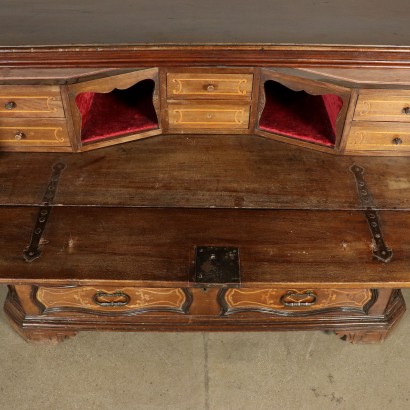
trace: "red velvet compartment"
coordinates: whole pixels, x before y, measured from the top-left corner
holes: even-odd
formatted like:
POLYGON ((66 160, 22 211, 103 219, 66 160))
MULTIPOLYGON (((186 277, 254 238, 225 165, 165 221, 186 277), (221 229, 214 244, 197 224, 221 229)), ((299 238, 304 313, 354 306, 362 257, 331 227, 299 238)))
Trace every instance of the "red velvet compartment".
POLYGON ((312 95, 304 91, 294 91, 275 81, 266 81, 265 86, 266 103, 259 124, 259 128, 265 131, 327 146, 334 146, 336 139, 336 119, 343 105, 342 99, 338 96, 333 94, 319 95, 312 95))
POLYGON ((141 132, 158 128, 158 122, 156 113, 153 104, 153 93, 155 85, 154 81, 150 80, 144 80, 127 89, 123 90, 116 89, 109 93, 104 93, 86 92, 78 94, 76 98, 76 103, 82 117, 81 139, 83 143, 91 142, 128 134, 141 132))

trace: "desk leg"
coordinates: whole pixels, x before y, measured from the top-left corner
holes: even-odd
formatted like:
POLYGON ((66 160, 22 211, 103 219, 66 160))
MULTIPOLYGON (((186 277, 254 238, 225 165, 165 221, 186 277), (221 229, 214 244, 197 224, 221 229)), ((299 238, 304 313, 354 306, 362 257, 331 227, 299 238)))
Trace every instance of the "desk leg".
POLYGON ((361 344, 382 343, 391 332, 406 310, 404 299, 400 290, 380 289, 378 300, 369 311, 369 317, 374 316, 376 323, 372 324, 366 324, 363 328, 336 331, 335 333, 343 339, 355 344, 361 344))
POLYGON ((60 342, 68 338, 76 335, 76 332, 71 330, 55 329, 38 326, 38 321, 31 321, 30 319, 35 317, 40 314, 40 309, 35 303, 32 296, 33 291, 33 287, 29 285, 18 285, 14 286, 9 286, 9 291, 4 306, 4 310, 9 321, 13 329, 25 340, 31 342, 39 342, 43 341, 52 342, 60 342))

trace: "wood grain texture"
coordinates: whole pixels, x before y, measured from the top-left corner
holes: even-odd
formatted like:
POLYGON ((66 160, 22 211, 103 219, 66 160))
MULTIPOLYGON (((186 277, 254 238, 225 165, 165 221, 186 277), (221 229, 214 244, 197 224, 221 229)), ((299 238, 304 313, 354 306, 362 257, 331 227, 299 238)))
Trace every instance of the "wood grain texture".
POLYGON ((117 286, 119 281, 128 286, 158 287, 185 287, 189 285, 193 248, 198 245, 239 247, 241 256, 242 286, 262 288, 269 284, 273 287, 356 288, 397 288, 410 286, 408 274, 409 244, 405 239, 410 228, 410 216, 405 212, 380 211, 382 228, 386 244, 394 250, 392 262, 383 263, 373 258, 371 237, 366 219, 361 211, 337 211, 177 209, 159 209, 76 207, 55 206, 51 214, 41 244, 42 256, 31 264, 24 260, 22 252, 29 243, 37 211, 35 208, 2 208, 0 214, 1 225, 7 234, 0 239, 2 254, 0 269, 0 282, 5 283, 77 283, 93 285, 102 284, 117 286))
POLYGON ((347 137, 346 152, 363 150, 370 151, 393 152, 397 153, 409 151, 410 149, 410 124, 395 122, 380 122, 374 121, 372 122, 358 121, 353 122, 347 137))
POLYGON ((0 146, 2 150, 7 150, 8 146, 20 147, 24 150, 31 146, 53 147, 54 146, 70 146, 70 140, 68 136, 66 122, 64 119, 12 118, 4 118, 0 120, 0 146))
POLYGON ((406 123, 410 122, 410 90, 384 90, 377 89, 373 90, 360 90, 354 117, 354 121, 393 121, 406 123))
POLYGON ((65 311, 69 310, 80 311, 84 311, 95 314, 117 314, 140 314, 159 311, 173 313, 186 313, 190 303, 190 296, 184 289, 174 288, 143 288, 123 287, 119 288, 107 287, 90 287, 66 288, 38 287, 35 298, 44 308, 44 313, 55 311, 65 311))
POLYGON ((148 315, 86 315, 74 312, 51 312, 47 314, 33 315, 27 315, 22 308, 21 302, 14 291, 15 287, 11 286, 5 304, 5 313, 13 328, 25 339, 31 341, 61 341, 73 335, 82 330, 129 331, 196 331, 200 330, 213 331, 222 331, 313 330, 335 331, 340 335, 349 335, 351 341, 365 343, 377 340, 381 341, 392 329, 402 316, 405 310, 405 304, 400 291, 393 291, 392 296, 386 308, 381 314, 369 315, 348 311, 341 311, 324 315, 317 315, 288 317, 254 314, 228 316, 190 315, 164 315, 159 312, 148 315), (361 337, 361 335, 371 335, 371 337, 361 337))
POLYGON ((187 103, 168 102, 169 124, 170 130, 179 129, 185 132, 196 129, 200 131, 208 129, 223 129, 235 131, 237 129, 247 129, 249 125, 250 107, 249 103, 243 104, 228 102, 218 104, 195 101, 191 101, 187 103))
POLYGON ((410 210, 410 166, 408 158, 399 158, 333 156, 296 147, 252 135, 206 135, 188 136, 165 135, 76 155, 70 154, 58 154, 0 153, 0 202, 4 205, 22 204, 39 205, 55 162, 63 161, 67 166, 60 181, 55 203, 71 206, 169 207, 297 209, 348 210, 361 209, 353 176, 349 169, 355 163, 365 168, 365 177, 377 209, 410 210))
POLYGON ((310 314, 313 312, 328 311, 332 309, 349 309, 367 312, 366 305, 372 300, 373 296, 371 291, 366 289, 321 289, 317 290, 295 289, 288 290, 282 289, 243 289, 229 289, 223 294, 222 299, 226 314, 232 314, 240 312, 253 311, 271 314, 310 314), (293 302, 296 306, 288 306, 293 302))
POLYGON ((65 118, 59 86, 32 86, 0 85, 0 119, 7 118, 17 118, 21 117, 36 118, 65 118))
POLYGON ((240 99, 251 100, 253 74, 231 74, 209 73, 185 73, 167 73, 167 97, 170 99, 184 99, 188 98, 197 99, 240 99))

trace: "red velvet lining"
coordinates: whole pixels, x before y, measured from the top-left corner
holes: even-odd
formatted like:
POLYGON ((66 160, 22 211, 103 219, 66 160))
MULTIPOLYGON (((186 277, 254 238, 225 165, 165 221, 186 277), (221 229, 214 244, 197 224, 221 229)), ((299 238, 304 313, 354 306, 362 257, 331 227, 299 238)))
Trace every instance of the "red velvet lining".
POLYGON ((158 128, 158 122, 152 99, 155 83, 151 80, 144 80, 127 89, 123 90, 116 89, 109 93, 102 93, 86 92, 78 94, 76 98, 76 103, 82 117, 82 121, 81 136, 82 142, 90 142, 149 130, 158 128))
POLYGON ((336 119, 343 105, 343 100, 338 96, 333 94, 319 95, 315 96, 303 91, 294 91, 274 81, 266 81, 265 86, 266 103, 259 124, 259 128, 266 131, 294 138, 327 146, 334 146, 336 138, 336 119))

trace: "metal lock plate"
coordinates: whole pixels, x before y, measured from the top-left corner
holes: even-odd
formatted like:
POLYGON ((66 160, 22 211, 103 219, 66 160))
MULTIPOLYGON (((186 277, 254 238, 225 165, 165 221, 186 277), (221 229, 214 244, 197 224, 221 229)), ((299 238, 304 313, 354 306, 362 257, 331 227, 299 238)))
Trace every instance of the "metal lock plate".
POLYGON ((226 285, 237 286, 241 283, 240 272, 240 266, 239 249, 234 247, 197 246, 195 249, 195 265, 193 283, 202 287, 203 285, 214 286, 222 286, 226 285))

